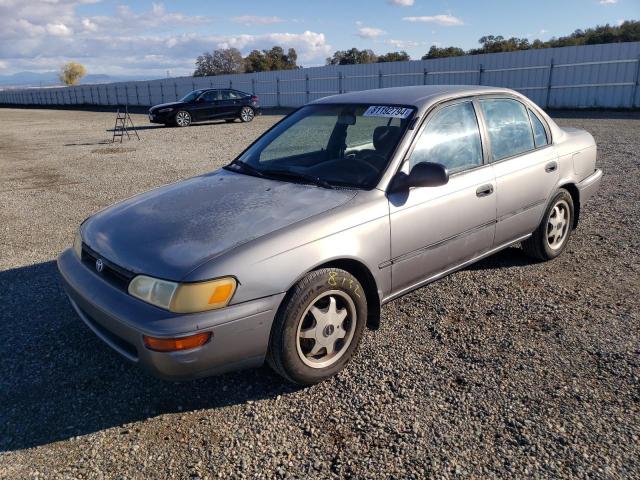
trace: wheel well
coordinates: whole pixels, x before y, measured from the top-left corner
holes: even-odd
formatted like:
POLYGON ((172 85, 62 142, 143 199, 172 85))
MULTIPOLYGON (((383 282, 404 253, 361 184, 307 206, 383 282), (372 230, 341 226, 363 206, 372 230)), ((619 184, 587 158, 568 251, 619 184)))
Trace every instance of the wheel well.
POLYGON ((362 263, 356 260, 350 259, 338 259, 318 266, 316 269, 329 268, 338 268, 347 271, 356 277, 361 284, 365 292, 368 313, 367 320, 367 326, 371 329, 378 329, 380 322, 380 311, 381 307, 375 279, 368 268, 362 263))
POLYGON ((573 226, 574 230, 578 225, 580 213, 580 196, 579 191, 576 185, 572 183, 568 183, 559 187, 568 191, 572 198, 573 203, 574 207, 574 216, 573 226))

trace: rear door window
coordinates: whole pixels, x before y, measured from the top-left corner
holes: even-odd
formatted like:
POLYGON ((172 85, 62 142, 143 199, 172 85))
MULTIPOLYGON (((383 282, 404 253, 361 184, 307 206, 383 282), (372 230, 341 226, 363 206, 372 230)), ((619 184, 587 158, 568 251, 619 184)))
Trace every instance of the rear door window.
POLYGON ((525 106, 516 100, 508 99, 484 99, 479 101, 487 127, 492 155, 492 161, 497 161, 533 150, 535 145, 530 121, 525 106))

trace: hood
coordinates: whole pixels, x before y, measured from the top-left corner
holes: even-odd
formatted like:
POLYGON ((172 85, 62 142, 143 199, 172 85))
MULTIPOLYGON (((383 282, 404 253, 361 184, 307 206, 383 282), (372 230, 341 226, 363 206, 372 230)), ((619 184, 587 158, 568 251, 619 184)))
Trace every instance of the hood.
POLYGON ((87 220, 82 227, 83 241, 106 259, 130 271, 171 280, 179 280, 199 265, 233 248, 343 204, 355 196, 356 192, 347 190, 330 190, 319 187, 271 180, 220 170, 213 173, 172 184, 133 197, 99 212, 87 220))
POLYGON ((163 108, 172 107, 180 107, 185 105, 185 103, 183 102, 168 102, 170 103, 165 103, 157 105, 155 105, 149 109, 149 112, 153 112, 163 108))

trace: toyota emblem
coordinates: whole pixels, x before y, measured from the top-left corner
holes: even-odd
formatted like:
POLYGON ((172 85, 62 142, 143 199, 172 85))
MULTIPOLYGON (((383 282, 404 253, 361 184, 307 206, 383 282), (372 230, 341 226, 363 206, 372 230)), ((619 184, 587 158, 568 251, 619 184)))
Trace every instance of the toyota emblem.
POLYGON ((101 272, 103 271, 104 267, 104 263, 102 259, 97 259, 95 265, 96 271, 100 273, 101 272))

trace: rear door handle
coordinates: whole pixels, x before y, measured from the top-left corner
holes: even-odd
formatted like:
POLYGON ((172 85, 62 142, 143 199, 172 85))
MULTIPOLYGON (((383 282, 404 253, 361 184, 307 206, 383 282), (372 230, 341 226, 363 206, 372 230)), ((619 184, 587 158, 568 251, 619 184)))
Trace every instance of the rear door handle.
POLYGON ((556 161, 554 161, 547 163, 545 166, 545 172, 550 173, 556 171, 558 167, 558 165, 556 161))
POLYGON ((477 188, 476 192, 476 196, 479 197, 484 197, 492 194, 494 190, 493 185, 489 184, 485 185, 483 185, 477 188))

